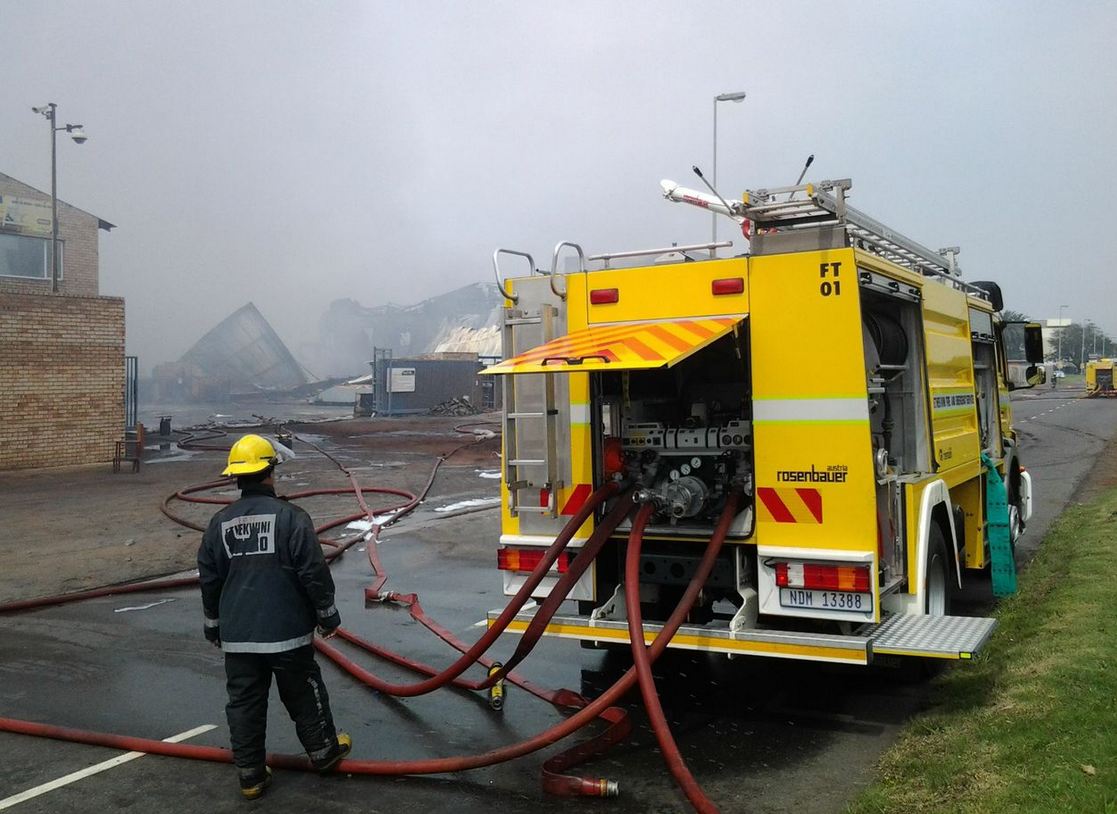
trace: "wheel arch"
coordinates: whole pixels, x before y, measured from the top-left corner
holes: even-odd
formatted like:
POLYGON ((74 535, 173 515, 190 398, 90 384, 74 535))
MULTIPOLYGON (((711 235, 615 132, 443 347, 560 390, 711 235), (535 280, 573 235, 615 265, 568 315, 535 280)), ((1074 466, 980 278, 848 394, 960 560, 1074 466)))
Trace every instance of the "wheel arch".
POLYGON ((961 564, 958 553, 957 538, 951 506, 949 490, 944 480, 938 479, 927 485, 922 491, 916 530, 917 538, 915 565, 916 580, 914 593, 916 597, 915 607, 919 608, 920 614, 925 606, 927 578, 927 564, 929 544, 932 526, 937 526, 941 531, 948 546, 948 557, 953 551, 957 584, 961 588, 961 564))

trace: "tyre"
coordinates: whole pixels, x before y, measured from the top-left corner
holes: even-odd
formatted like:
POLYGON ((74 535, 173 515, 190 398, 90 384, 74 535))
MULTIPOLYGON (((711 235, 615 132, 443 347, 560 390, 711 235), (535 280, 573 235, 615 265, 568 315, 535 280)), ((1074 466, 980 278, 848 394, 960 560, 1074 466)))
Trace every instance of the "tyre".
POLYGON ((1010 542, 1014 550, 1017 541, 1022 534, 1024 529, 1024 524, 1022 520, 1022 515, 1019 507, 1015 500, 1010 500, 1008 506, 1009 524, 1010 542))
MULTIPOLYGON (((925 577, 924 610, 927 615, 936 616, 945 616, 951 614, 954 596, 957 589, 956 573, 954 560, 948 556, 948 548, 942 528, 938 523, 932 523, 929 535, 925 577)), ((947 666, 947 660, 938 658, 915 658, 908 677, 917 680, 925 680, 939 675, 947 666)))
POLYGON ((1023 533, 1026 527, 1023 517, 1023 508, 1019 493, 1019 474, 1014 470, 1007 485, 1007 503, 1009 519, 1009 529, 1010 541, 1014 554, 1017 541, 1023 533))
POLYGON ((950 615, 956 586, 954 562, 948 555, 948 549, 943 531, 938 523, 933 523, 930 530, 925 577, 924 612, 929 615, 936 616, 950 615))

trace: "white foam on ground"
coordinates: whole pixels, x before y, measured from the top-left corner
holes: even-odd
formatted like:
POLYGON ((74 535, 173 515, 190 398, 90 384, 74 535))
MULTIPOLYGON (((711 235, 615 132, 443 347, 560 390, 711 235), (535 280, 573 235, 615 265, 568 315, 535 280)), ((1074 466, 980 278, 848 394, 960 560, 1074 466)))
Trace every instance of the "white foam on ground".
POLYGON ((167 456, 155 458, 144 458, 143 465, 149 465, 169 462, 189 460, 200 454, 198 451, 182 451, 167 456))
POLYGON ((462 501, 442 507, 435 508, 434 511, 440 513, 455 511, 462 509, 485 506, 495 506, 500 504, 500 498, 483 498, 481 499, 474 499, 462 501))
POLYGON ((498 470, 475 470, 480 478, 487 479, 500 479, 502 473, 498 470))

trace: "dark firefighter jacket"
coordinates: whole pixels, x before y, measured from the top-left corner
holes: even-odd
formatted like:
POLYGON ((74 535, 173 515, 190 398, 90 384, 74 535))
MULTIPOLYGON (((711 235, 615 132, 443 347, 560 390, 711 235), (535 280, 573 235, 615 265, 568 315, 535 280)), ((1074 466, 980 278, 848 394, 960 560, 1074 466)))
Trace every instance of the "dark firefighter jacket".
POLYGON ((311 643, 316 624, 336 615, 333 580, 321 550, 310 516, 302 509, 277 498, 270 486, 252 485, 242 491, 241 498, 217 513, 210 521, 198 553, 198 565, 206 627, 218 627, 224 652, 273 653, 288 651, 311 643))

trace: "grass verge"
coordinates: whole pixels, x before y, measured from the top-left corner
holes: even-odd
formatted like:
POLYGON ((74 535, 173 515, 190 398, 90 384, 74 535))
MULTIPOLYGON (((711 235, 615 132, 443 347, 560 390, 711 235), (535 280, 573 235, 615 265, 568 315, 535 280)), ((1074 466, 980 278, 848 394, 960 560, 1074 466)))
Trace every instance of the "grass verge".
POLYGON ((881 759, 877 781, 846 809, 852 814, 940 812, 1117 812, 1117 492, 1113 488, 1088 503, 1072 507, 1056 522, 1021 580, 1019 593, 998 607, 999 626, 984 653, 973 662, 949 670, 935 686, 933 708, 915 720, 900 741, 881 759))

